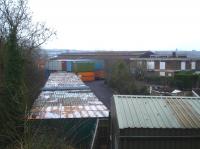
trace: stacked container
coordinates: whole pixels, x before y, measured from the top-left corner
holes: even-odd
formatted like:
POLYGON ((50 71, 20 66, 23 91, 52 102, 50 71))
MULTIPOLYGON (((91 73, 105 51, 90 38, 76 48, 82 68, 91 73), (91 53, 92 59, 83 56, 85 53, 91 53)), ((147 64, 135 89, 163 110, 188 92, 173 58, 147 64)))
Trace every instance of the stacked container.
POLYGON ((59 61, 52 60, 48 62, 46 68, 47 66, 48 70, 58 71, 62 71, 62 63, 63 62, 59 61))
POLYGON ((77 72, 75 73, 82 72, 93 72, 95 69, 95 63, 92 61, 74 61, 73 64, 73 72, 77 72))
POLYGON ((94 81, 95 79, 95 73, 93 72, 79 72, 78 75, 82 81, 86 82, 89 81, 94 81))
POLYGON ((95 60, 95 79, 105 79, 105 75, 104 66, 105 68, 104 64, 104 60, 95 60))
POLYGON ((61 59, 59 60, 50 60, 46 63, 45 68, 46 68, 45 73, 46 78, 48 78, 49 74, 52 72, 62 71, 69 72, 74 72, 79 74, 81 79, 84 81, 92 81, 96 79, 103 79, 105 78, 104 65, 104 60, 90 59, 61 59))

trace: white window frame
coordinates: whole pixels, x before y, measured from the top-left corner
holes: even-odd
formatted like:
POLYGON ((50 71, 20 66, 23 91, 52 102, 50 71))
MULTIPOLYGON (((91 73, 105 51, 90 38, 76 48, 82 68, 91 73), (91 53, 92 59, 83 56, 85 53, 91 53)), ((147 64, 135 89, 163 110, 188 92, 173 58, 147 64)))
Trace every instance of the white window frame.
POLYGON ((186 70, 186 62, 181 62, 181 70, 186 70))
POLYGON ((196 69, 196 62, 191 62, 191 69, 194 70, 196 69))
POLYGON ((160 70, 165 70, 166 68, 166 62, 160 62, 160 70))
POLYGON ((166 73, 164 72, 160 72, 160 76, 166 76, 166 73))
POLYGON ((147 61, 147 70, 154 70, 155 68, 155 62, 153 61, 147 61))

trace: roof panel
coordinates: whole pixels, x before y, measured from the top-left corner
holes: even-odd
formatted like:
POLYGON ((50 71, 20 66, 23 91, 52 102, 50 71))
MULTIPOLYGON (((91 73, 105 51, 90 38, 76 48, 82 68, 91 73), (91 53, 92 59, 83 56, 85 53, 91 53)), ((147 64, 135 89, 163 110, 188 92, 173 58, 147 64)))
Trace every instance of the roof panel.
MULTIPOLYGON (((109 116, 109 112, 108 110, 101 101, 99 101, 97 97, 89 90, 85 89, 76 89, 78 88, 71 90, 55 90, 53 89, 49 91, 42 91, 39 96, 35 101, 31 110, 31 114, 29 118, 30 119, 42 119, 63 118, 76 118, 95 117, 93 118, 100 117, 107 117, 109 116)), ((69 73, 54 73, 52 74, 51 74, 45 86, 48 88, 53 88, 56 86, 62 87, 78 85, 86 86, 75 74, 69 73)))
POLYGON ((164 96, 147 96, 125 95, 114 95, 114 100, 116 107, 117 118, 119 125, 119 129, 130 128, 200 128, 200 98, 196 97, 186 97, 168 96, 162 97, 164 96))

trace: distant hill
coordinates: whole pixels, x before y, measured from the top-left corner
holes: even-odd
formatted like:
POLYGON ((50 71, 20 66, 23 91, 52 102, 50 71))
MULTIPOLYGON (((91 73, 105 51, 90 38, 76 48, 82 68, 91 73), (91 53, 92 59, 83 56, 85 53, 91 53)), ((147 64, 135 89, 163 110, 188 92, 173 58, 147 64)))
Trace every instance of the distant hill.
POLYGON ((48 55, 48 57, 55 57, 61 54, 74 53, 84 53, 91 52, 96 52, 94 51, 79 50, 67 49, 66 49, 41 49, 45 52, 44 53, 48 55))

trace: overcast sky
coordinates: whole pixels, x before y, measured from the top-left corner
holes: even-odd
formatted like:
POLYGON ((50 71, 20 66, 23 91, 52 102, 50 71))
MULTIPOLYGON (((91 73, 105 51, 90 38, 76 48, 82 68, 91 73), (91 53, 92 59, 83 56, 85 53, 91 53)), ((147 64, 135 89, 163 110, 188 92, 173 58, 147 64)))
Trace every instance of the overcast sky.
POLYGON ((61 49, 106 50, 173 50, 177 48, 181 50, 200 50, 200 0, 142 0, 67 0, 29 0, 30 6, 33 12, 34 20, 46 22, 47 25, 57 30, 57 38, 49 42, 42 47, 46 48, 57 49, 63 48, 61 49))

